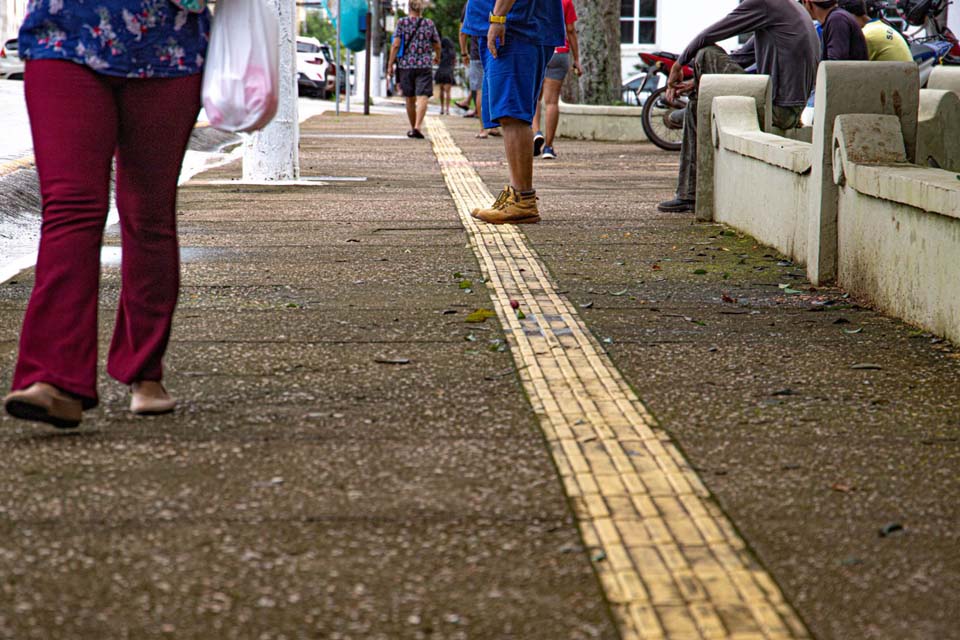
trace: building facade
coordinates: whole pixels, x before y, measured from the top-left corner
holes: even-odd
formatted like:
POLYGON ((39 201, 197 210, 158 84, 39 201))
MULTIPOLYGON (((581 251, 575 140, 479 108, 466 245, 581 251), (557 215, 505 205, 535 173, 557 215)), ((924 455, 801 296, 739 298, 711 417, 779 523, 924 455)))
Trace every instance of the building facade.
POLYGON ((26 12, 27 0, 0 0, 0 38, 4 41, 10 38, 16 37, 26 12))
MULTIPOLYGON (((636 73, 635 68, 640 62, 639 53, 651 51, 667 51, 679 54, 696 34, 728 13, 738 4, 740 0, 621 0, 620 25, 622 72, 625 79, 636 73)), ((737 46, 737 41, 721 43, 726 46, 737 46)))

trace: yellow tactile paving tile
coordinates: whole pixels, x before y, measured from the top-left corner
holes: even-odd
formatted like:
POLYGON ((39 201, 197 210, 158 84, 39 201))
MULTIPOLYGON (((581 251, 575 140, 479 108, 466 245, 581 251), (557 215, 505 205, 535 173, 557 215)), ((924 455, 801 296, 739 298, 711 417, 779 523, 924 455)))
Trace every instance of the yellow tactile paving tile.
POLYGON ((472 209, 489 205, 494 198, 441 122, 428 121, 434 151, 480 264, 533 409, 537 414, 593 564, 625 640, 756 639, 770 640, 808 638, 809 634, 772 579, 746 550, 746 545, 670 438, 656 423, 581 320, 574 306, 558 293, 544 266, 517 228, 482 225, 469 216, 472 209), (509 301, 517 300, 526 317, 520 319, 509 301))

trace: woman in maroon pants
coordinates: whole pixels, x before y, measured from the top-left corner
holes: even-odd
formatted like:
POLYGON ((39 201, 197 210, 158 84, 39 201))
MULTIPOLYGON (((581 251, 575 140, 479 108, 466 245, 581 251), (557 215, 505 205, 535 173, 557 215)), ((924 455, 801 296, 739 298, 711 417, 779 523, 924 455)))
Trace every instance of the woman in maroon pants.
POLYGON ((26 59, 25 90, 42 197, 43 221, 35 283, 24 321, 12 391, 3 401, 8 413, 22 419, 45 422, 61 428, 77 427, 84 411, 96 406, 98 303, 100 248, 109 206, 111 163, 116 159, 116 202, 120 216, 122 244, 122 285, 107 368, 109 374, 132 389, 131 411, 137 414, 172 412, 176 403, 162 386, 162 359, 166 349, 179 288, 179 253, 176 229, 176 189, 183 156, 200 107, 201 72, 209 34, 210 14, 194 0, 89 0, 85 2, 33 1, 19 35, 21 55, 26 59))

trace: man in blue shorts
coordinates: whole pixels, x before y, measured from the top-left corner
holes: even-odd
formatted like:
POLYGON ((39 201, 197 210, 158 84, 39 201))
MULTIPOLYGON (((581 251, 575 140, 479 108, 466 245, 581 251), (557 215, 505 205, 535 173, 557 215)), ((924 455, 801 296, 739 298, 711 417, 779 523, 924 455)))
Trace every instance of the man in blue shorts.
POLYGON ((511 184, 507 185, 490 208, 474 210, 473 217, 491 224, 532 224, 540 221, 536 193, 533 187, 533 132, 531 128, 547 65, 556 46, 563 46, 566 37, 562 0, 468 0, 462 31, 468 35, 486 37, 486 46, 481 48, 484 73, 482 96, 482 117, 485 128, 502 127, 511 184))

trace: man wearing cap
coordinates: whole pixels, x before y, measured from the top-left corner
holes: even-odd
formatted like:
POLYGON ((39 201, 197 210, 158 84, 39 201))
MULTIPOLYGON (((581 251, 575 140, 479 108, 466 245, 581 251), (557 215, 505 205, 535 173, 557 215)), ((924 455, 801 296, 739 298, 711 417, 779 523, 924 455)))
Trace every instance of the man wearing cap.
POLYGON ((481 47, 484 76, 482 92, 482 119, 485 128, 502 128, 511 182, 505 187, 491 207, 474 210, 473 217, 490 224, 532 224, 540 221, 536 193, 533 187, 533 132, 531 128, 547 65, 556 47, 564 44, 566 36, 562 0, 468 0, 466 15, 462 30, 466 35, 485 37, 485 46, 481 47))

